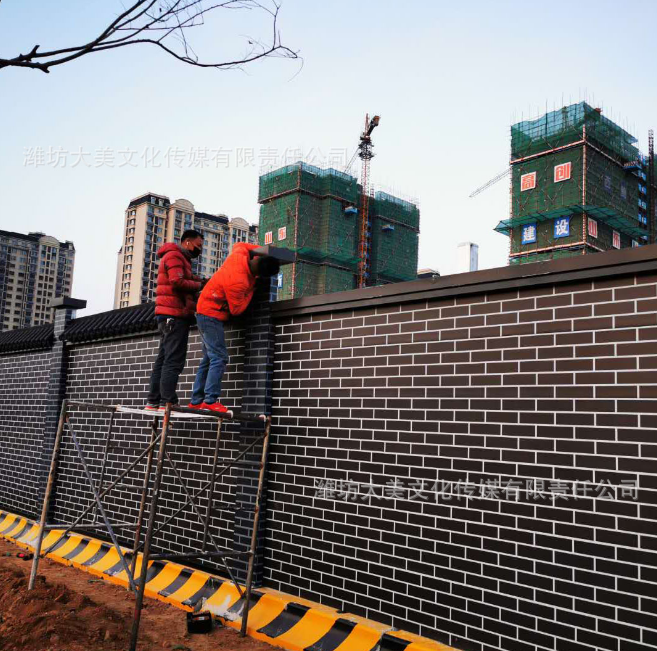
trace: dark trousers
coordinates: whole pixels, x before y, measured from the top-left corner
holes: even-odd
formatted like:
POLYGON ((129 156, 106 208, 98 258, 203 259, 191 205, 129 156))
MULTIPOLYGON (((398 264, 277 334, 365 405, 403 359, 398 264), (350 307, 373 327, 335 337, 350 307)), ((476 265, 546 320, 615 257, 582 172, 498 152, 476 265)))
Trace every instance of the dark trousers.
POLYGON ((179 377, 185 365, 190 325, 190 320, 174 317, 158 320, 158 328, 161 335, 160 345, 157 358, 153 367, 150 382, 148 400, 148 404, 178 403, 178 397, 176 393, 176 388, 179 377))

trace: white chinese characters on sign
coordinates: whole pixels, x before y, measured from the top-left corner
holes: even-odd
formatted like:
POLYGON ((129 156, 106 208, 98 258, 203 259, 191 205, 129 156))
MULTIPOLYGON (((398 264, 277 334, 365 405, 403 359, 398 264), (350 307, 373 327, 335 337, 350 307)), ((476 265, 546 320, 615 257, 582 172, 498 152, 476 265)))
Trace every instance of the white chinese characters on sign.
POLYGON ((272 244, 273 238, 273 231, 269 231, 265 233, 264 241, 265 245, 272 244))
POLYGON ((621 244, 620 233, 616 231, 613 231, 612 244, 613 248, 619 249, 621 248, 621 244))
POLYGON ((597 223, 594 219, 588 218, 588 235, 592 237, 597 238, 598 236, 598 227, 597 223))
POLYGON ((559 238, 568 237, 570 234, 570 216, 555 219, 554 224, 554 237, 559 238))
POLYGON ((521 192, 533 189, 536 187, 536 172, 530 172, 532 173, 523 174, 521 177, 521 192))
POLYGON ((572 165, 571 162, 567 162, 554 167, 554 181, 555 183, 571 179, 571 169, 572 165))
POLYGON ((278 241, 281 241, 286 239, 286 227, 282 227, 278 229, 278 241))
POLYGON ((536 223, 531 224, 527 224, 522 227, 522 244, 536 243, 536 223))

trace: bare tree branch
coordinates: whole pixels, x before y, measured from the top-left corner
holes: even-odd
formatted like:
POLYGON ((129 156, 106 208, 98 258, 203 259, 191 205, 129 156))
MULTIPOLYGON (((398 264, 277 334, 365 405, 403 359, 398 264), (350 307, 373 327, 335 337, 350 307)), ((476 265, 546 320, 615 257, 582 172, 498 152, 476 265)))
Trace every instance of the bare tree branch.
POLYGON ((0 68, 19 67, 35 69, 48 73, 52 67, 64 64, 91 53, 105 51, 138 44, 154 45, 181 62, 203 68, 229 69, 239 67, 267 57, 298 59, 299 53, 283 45, 278 27, 280 6, 276 0, 227 0, 211 2, 207 0, 138 0, 121 13, 97 36, 85 44, 47 51, 40 51, 41 45, 35 45, 29 52, 9 58, 0 58, 0 68), (239 57, 228 61, 210 62, 200 60, 187 38, 187 31, 193 28, 203 26, 206 15, 221 9, 229 9, 241 11, 252 10, 268 14, 272 24, 271 40, 264 42, 254 37, 245 37, 249 48, 239 57))

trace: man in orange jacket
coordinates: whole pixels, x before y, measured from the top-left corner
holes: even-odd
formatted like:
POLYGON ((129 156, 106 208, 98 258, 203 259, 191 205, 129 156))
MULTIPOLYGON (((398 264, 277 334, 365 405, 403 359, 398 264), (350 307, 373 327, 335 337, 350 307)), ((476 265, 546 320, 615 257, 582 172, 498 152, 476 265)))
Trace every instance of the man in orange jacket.
POLYGON ((224 414, 228 409, 218 401, 221 390, 221 382, 228 360, 224 334, 224 324, 230 317, 242 314, 249 304, 253 296, 257 278, 274 276, 279 273, 280 262, 272 256, 254 254, 258 246, 242 242, 234 245, 231 253, 220 268, 211 278, 201 293, 197 305, 197 323, 201 334, 203 355, 194 383, 192 397, 189 407, 193 409, 205 409, 224 414))

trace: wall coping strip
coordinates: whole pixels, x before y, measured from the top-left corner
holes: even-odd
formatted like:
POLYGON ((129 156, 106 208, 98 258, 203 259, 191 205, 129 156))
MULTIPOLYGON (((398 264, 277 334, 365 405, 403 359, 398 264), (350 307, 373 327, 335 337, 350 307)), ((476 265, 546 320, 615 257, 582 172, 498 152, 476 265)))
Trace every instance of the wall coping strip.
POLYGON ((657 244, 639 247, 543 262, 504 267, 367 288, 280 301, 271 306, 275 320, 291 316, 324 313, 436 299, 505 291, 516 289, 589 280, 657 271, 657 244))

